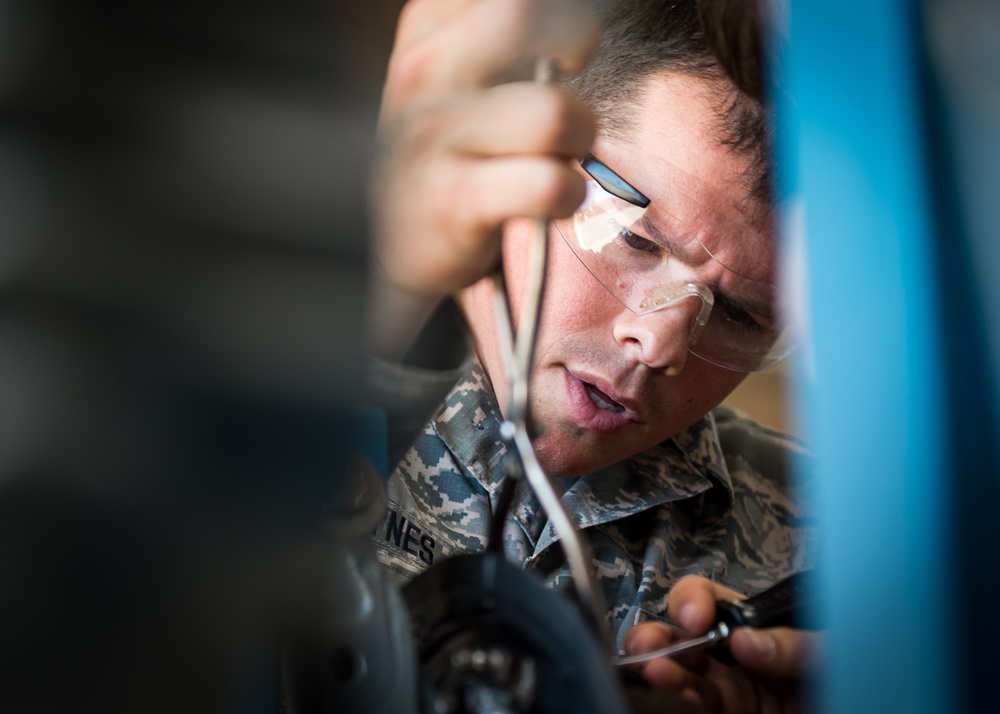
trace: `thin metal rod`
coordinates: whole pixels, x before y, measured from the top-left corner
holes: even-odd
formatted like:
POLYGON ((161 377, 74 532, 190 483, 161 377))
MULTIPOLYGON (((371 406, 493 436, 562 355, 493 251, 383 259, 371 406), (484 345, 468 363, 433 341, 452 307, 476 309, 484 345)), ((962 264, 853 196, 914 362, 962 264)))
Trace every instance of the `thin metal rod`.
POLYGON ((656 650, 641 654, 619 657, 613 663, 618 666, 637 664, 661 657, 670 657, 715 646, 728 638, 730 634, 730 629, 725 623, 721 623, 704 635, 680 641, 656 650))
MULTIPOLYGON (((593 558, 586 537, 576 529, 563 505, 559 494, 540 464, 534 451, 529 430, 530 418, 529 385, 544 288, 550 226, 548 220, 540 219, 536 224, 531 246, 528 276, 515 338, 509 298, 501 266, 494 275, 494 303, 499 341, 507 369, 509 393, 507 415, 501 432, 508 444, 512 445, 521 463, 523 473, 558 536, 569 567, 578 602, 593 618, 596 631, 603 645, 610 651, 604 603, 594 575, 593 558)), ((555 75, 554 61, 540 58, 536 64, 536 81, 551 81, 555 75)))

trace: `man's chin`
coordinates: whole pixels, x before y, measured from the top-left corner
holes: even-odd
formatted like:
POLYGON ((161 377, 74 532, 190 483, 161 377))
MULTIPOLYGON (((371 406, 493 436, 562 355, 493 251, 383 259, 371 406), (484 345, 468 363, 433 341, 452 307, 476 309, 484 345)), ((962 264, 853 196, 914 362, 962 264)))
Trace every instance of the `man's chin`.
POLYGON ((629 454, 609 454, 595 451, 593 447, 577 441, 569 440, 558 440, 544 435, 533 443, 536 454, 543 469, 548 476, 555 478, 573 478, 597 471, 627 458, 629 454))

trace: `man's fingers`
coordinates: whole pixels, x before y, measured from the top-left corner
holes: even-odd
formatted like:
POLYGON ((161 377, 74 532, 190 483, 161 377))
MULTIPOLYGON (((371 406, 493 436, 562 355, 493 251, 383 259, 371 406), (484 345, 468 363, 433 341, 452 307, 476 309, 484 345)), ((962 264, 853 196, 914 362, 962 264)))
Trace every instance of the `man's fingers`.
POLYGON ((581 0, 479 0, 480 4, 469 9, 464 22, 450 25, 442 31, 442 37, 452 51, 440 55, 441 61, 436 79, 442 86, 450 88, 477 88, 515 79, 526 79, 532 77, 534 58, 541 57, 555 58, 562 72, 576 71, 589 57, 599 40, 599 26, 596 19, 581 0))
POLYGON ((591 110, 583 101, 557 86, 539 86, 527 83, 515 83, 498 86, 488 91, 477 109, 478 120, 466 121, 456 127, 453 136, 456 148, 467 153, 492 154, 529 154, 544 153, 568 157, 582 158, 593 143, 595 124, 591 110), (517 111, 511 111, 510 107, 517 107, 517 111))
POLYGON ((511 217, 537 218, 550 217, 564 217, 572 214, 584 197, 585 189, 582 177, 563 161, 535 157, 510 157, 470 163, 469 169, 465 172, 461 193, 453 207, 457 227, 476 233, 487 228, 497 227, 511 217))
POLYGON ((669 612, 674 621, 681 627, 694 634, 703 634, 714 624, 715 612, 715 602, 720 599, 741 598, 736 592, 698 576, 689 576, 681 579, 672 587, 668 597, 669 612))
POLYGON ((398 21, 394 46, 395 50, 405 50, 459 18, 468 8, 481 0, 408 0, 401 10, 398 21))
POLYGON ((649 622, 640 624, 627 631, 624 641, 625 652, 631 655, 646 653, 667 646, 676 640, 680 635, 676 631, 664 624, 655 622, 649 622))
POLYGON ((378 253, 381 270, 388 280, 403 289, 423 294, 432 289, 442 296, 471 284, 490 271, 498 250, 501 225, 514 217, 535 218, 568 216, 582 200, 585 190, 583 179, 565 160, 526 156, 489 159, 453 159, 447 168, 426 167, 426 173, 411 177, 425 190, 408 194, 405 181, 391 188, 383 185, 384 190, 395 197, 380 214, 383 244, 378 253))
POLYGON ((464 95, 439 108, 423 107, 401 124, 408 133, 407 143, 425 150, 435 141, 444 149, 458 154, 475 155, 487 158, 506 155, 545 154, 567 158, 581 158, 592 144, 595 128, 592 113, 586 104, 559 87, 520 82, 496 87, 474 95, 464 95))
POLYGON ((739 628, 733 634, 730 640, 730 648, 734 656, 743 668, 752 673, 772 679, 788 679, 805 675, 813 670, 818 659, 818 651, 821 645, 822 633, 780 628, 757 630, 739 628))
POLYGON ((718 689, 710 682, 670 658, 658 658, 647 663, 643 670, 643 677, 654 689, 673 692, 710 712, 721 711, 722 700, 718 689))
POLYGON ((409 14, 400 25, 396 49, 391 60, 383 110, 391 115, 402 104, 419 95, 425 98, 440 94, 486 87, 500 82, 530 78, 535 58, 542 56, 556 59, 562 71, 574 71, 587 59, 596 45, 599 31, 596 19, 578 0, 477 0, 470 2, 449 1, 456 5, 457 14, 430 31, 435 20, 423 20, 419 5, 409 9, 409 14))
MULTIPOLYGON (((740 665, 749 672, 773 679, 785 679, 797 677, 807 673, 814 667, 818 657, 817 650, 822 640, 819 633, 783 628, 757 630, 737 628, 730 639, 729 645, 731 652, 740 665)), ((722 599, 741 599, 738 594, 724 587, 700 577, 688 577, 680 580, 671 590, 669 597, 669 608, 672 616, 679 626, 695 634, 700 634, 712 626, 715 614, 715 601, 722 599)))
POLYGON ((580 0, 481 0, 485 4, 507 3, 502 14, 485 7, 469 16, 488 41, 474 44, 469 34, 454 40, 465 45, 466 51, 479 56, 479 61, 460 63, 454 66, 452 79, 461 86, 476 87, 519 79, 532 78, 535 58, 542 57, 554 59, 560 72, 566 74, 577 71, 592 54, 599 40, 599 24, 587 5, 580 0))

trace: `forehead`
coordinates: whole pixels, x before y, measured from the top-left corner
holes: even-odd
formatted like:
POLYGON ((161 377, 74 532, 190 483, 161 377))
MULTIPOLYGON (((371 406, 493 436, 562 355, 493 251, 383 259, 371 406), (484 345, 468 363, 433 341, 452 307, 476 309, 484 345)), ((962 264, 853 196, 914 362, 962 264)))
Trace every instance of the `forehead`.
POLYGON ((595 144, 594 153, 652 200, 646 218, 663 232, 680 241, 701 241, 721 261, 756 278, 773 280, 774 244, 769 207, 750 197, 746 176, 750 163, 750 156, 737 153, 722 143, 717 116, 719 98, 711 81, 686 75, 665 73, 650 76, 644 83, 631 113, 632 119, 626 131, 614 139, 601 136, 595 144))

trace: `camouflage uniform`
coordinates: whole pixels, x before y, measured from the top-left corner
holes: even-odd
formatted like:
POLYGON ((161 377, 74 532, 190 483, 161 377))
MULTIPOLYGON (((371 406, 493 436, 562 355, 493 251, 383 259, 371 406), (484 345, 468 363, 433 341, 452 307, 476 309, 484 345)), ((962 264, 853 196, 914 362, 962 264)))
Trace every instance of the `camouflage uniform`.
MULTIPOLYGON (((701 574, 742 593, 752 593, 812 564, 816 538, 814 526, 799 498, 790 494, 788 461, 805 451, 791 438, 764 428, 728 409, 718 408, 684 432, 646 452, 595 473, 560 481, 565 490, 562 500, 578 528, 585 529, 593 551, 597 576, 608 608, 609 625, 620 650, 625 631, 642 620, 667 619, 666 596, 673 583, 686 574, 701 574)), ((378 560, 398 585, 450 555, 484 550, 507 459, 514 458, 499 437, 501 417, 489 379, 477 362, 461 377, 389 478, 389 506, 384 521, 373 534, 378 560)), ((536 573, 550 588, 571 588, 570 574, 555 534, 532 492, 523 482, 518 488, 503 532, 506 558, 536 573)), ((400 386, 413 398, 425 374, 408 376, 400 386)), ((382 389, 389 388, 382 373, 382 389)))

